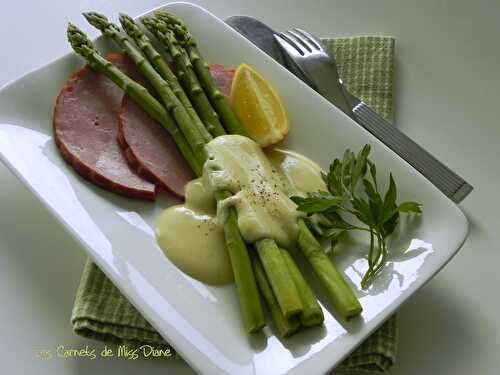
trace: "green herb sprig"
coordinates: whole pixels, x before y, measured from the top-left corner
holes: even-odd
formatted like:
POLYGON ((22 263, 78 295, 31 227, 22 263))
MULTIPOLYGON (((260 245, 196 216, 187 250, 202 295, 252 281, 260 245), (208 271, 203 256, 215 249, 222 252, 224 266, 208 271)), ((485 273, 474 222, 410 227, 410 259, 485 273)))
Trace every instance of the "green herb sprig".
POLYGON ((328 173, 322 173, 322 177, 329 191, 324 191, 308 193, 305 197, 297 196, 290 197, 298 206, 298 210, 302 211, 308 215, 307 223, 319 236, 330 241, 333 248, 344 233, 353 230, 359 230, 368 232, 370 236, 370 244, 367 257, 369 267, 362 280, 361 284, 362 288, 367 288, 386 264, 388 255, 387 239, 394 231, 399 221, 400 213, 407 213, 422 214, 421 203, 409 201, 397 204, 397 188, 391 173, 389 177, 389 186, 383 197, 378 190, 376 165, 368 158, 370 151, 370 145, 365 145, 356 155, 349 148, 345 151, 342 160, 336 158, 329 167, 328 173), (349 222, 345 219, 345 214, 353 214, 364 226, 356 225, 349 222))

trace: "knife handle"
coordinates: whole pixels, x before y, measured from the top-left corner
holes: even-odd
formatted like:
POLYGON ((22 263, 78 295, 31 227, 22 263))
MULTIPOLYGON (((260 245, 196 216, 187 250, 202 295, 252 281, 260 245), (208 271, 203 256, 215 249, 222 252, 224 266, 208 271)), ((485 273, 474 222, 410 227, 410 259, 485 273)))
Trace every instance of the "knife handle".
POLYGON ((459 203, 472 191, 473 187, 428 152, 391 124, 385 120, 368 106, 364 102, 360 102, 353 109, 354 116, 362 126, 417 170, 455 203, 459 203))

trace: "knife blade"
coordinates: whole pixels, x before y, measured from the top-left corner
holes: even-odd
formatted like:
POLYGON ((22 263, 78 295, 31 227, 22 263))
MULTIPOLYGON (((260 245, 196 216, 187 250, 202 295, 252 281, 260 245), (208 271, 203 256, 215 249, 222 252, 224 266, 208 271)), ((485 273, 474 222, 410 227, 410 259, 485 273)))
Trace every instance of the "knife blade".
MULTIPOLYGON (((460 203, 474 188, 462 178, 403 133, 380 116, 365 103, 342 87, 344 93, 352 111, 348 115, 386 145, 418 171, 455 203, 460 203)), ((227 18, 225 22, 282 65, 322 95, 321 89, 312 83, 290 60, 285 58, 281 49, 274 39, 275 31, 265 24, 255 18, 247 16, 232 16, 227 18)))

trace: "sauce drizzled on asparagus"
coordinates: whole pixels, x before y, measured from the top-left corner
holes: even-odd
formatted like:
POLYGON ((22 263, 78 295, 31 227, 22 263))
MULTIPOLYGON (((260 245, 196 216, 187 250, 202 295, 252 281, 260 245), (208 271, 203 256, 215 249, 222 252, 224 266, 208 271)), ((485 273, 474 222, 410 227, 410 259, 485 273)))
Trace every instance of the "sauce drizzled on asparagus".
MULTIPOLYGON (((213 106, 226 129, 222 130, 238 134, 245 134, 224 98, 214 86, 214 82, 202 69, 206 64, 196 48, 196 43, 180 20, 172 16, 168 17, 144 18, 144 23, 172 56, 173 60, 180 57, 178 79, 197 112, 201 121, 193 117, 193 112, 186 104, 187 99, 178 93, 179 86, 170 81, 173 76, 165 74, 152 62, 153 54, 143 56, 140 49, 136 48, 116 25, 111 24, 104 16, 96 13, 86 13, 85 18, 106 36, 114 40, 133 61, 157 94, 158 100, 143 86, 132 80, 100 55, 96 48, 81 31, 73 25, 68 25, 68 39, 75 51, 86 59, 92 68, 101 72, 121 88, 147 113, 168 131, 186 160, 197 175, 201 175, 203 165, 210 151, 206 145, 210 137, 216 135, 213 128, 203 115, 209 113, 205 107, 197 106, 197 98, 204 92, 209 100, 201 104, 213 106), (204 123, 205 129, 200 128, 204 123)), ((266 324, 249 253, 256 252, 273 293, 283 318, 287 320, 304 313, 306 306, 312 306, 304 302, 298 292, 300 286, 292 276, 276 242, 287 243, 296 242, 330 297, 340 316, 346 319, 359 315, 363 310, 351 288, 327 257, 299 213, 290 211, 295 204, 289 200, 284 187, 276 187, 280 203, 280 212, 285 214, 281 220, 290 222, 289 235, 277 236, 274 229, 265 228, 269 237, 261 238, 259 232, 246 231, 238 216, 238 195, 242 189, 237 190, 234 176, 220 184, 210 183, 210 191, 224 213, 217 218, 217 223, 223 226, 225 244, 231 263, 244 322, 247 332, 257 332, 266 324), (249 251, 243 237, 255 239, 249 251)), ((150 42, 139 35, 131 35, 137 45, 150 42)), ((127 25, 126 32, 133 34, 133 25, 127 25)), ((223 163, 220 169, 228 171, 230 167, 223 163)), ((131 22, 130 18, 122 17, 121 21, 131 22)), ((263 283, 258 282, 262 292, 263 283)))
POLYGON ((216 284, 228 282, 232 280, 230 263, 225 250, 222 227, 225 220, 221 217, 217 221, 217 212, 223 216, 226 205, 234 205, 238 212, 238 225, 245 241, 251 243, 264 238, 273 238, 279 245, 290 248, 296 242, 298 231, 297 218, 300 214, 288 196, 300 194, 306 191, 316 191, 325 189, 325 185, 320 176, 321 169, 316 163, 301 155, 290 151, 280 150, 272 150, 265 154, 256 143, 245 137, 235 135, 218 137, 207 145, 208 154, 212 159, 207 162, 204 175, 188 184, 186 188, 186 204, 167 208, 156 223, 156 231, 159 244, 171 261, 191 276, 205 282, 216 284), (222 188, 229 190, 235 195, 220 202, 218 211, 212 193, 222 188))

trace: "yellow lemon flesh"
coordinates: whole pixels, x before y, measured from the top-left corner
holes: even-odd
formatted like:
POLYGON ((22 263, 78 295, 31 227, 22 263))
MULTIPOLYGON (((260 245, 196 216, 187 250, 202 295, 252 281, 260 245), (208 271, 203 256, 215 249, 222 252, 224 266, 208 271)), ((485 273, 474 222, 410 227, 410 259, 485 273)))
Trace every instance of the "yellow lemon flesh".
POLYGON ((241 64, 237 69, 235 73, 231 88, 231 101, 233 109, 247 130, 249 134, 261 147, 265 147, 281 141, 289 132, 290 126, 288 118, 283 104, 279 96, 270 84, 258 73, 247 64, 241 64))

